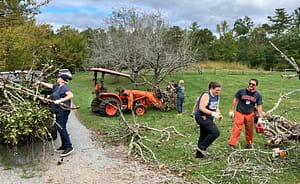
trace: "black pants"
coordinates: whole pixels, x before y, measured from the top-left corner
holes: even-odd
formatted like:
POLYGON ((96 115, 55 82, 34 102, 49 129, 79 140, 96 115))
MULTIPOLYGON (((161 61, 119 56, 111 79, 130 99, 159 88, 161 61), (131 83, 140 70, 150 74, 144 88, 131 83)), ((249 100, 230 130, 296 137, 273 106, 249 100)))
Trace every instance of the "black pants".
POLYGON ((201 116, 197 116, 195 117, 196 121, 200 127, 200 135, 198 141, 198 148, 200 148, 202 150, 206 150, 220 134, 220 132, 218 128, 213 121, 213 120, 207 118, 204 120, 201 116))

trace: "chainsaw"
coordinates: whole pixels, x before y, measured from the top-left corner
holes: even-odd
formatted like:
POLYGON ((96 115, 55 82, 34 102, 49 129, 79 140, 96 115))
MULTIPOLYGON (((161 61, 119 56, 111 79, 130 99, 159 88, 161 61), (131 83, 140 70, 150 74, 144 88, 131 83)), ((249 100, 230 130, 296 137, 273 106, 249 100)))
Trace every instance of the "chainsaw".
POLYGON ((272 157, 281 157, 282 158, 288 155, 288 154, 287 150, 285 150, 278 148, 274 148, 272 153, 272 157))
POLYGON ((264 133, 265 128, 263 124, 256 124, 256 132, 259 133, 264 133))

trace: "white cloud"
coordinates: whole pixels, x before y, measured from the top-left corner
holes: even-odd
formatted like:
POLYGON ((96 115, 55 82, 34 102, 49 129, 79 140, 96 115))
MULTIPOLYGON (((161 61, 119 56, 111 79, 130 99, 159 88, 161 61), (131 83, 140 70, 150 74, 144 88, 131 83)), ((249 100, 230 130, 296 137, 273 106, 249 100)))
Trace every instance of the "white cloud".
POLYGON ((82 29, 89 27, 94 28, 100 27, 106 17, 109 16, 114 8, 129 7, 137 8, 141 11, 152 12, 160 11, 167 22, 171 25, 181 26, 182 28, 186 28, 193 22, 197 22, 203 28, 207 28, 214 32, 217 24, 224 20, 226 20, 229 24, 232 27, 235 20, 246 16, 250 17, 255 24, 267 23, 267 16, 275 16, 275 8, 285 8, 290 15, 293 10, 300 6, 299 0, 230 0, 232 1, 224 0, 152 0, 109 0, 111 1, 103 0, 74 0, 70 1, 52 0, 47 6, 42 9, 43 13, 37 16, 37 23, 47 23, 55 25, 68 25, 82 29), (69 6, 71 9, 65 13, 58 11, 61 10, 67 11, 66 10, 69 6))

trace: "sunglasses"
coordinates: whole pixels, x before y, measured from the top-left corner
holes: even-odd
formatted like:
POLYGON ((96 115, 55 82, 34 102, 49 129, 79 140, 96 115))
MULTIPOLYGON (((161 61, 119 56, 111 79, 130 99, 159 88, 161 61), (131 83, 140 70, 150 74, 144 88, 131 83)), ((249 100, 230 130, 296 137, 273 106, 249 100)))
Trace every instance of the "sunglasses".
POLYGON ((255 86, 257 85, 253 83, 249 83, 249 85, 254 86, 255 86))

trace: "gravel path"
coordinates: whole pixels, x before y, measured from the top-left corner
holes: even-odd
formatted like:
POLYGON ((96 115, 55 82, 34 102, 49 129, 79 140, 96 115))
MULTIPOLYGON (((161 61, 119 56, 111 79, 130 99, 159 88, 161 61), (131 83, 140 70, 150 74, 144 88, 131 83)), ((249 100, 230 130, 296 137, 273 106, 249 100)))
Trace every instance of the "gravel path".
MULTIPOLYGON (((160 173, 143 165, 136 161, 128 161, 123 157, 126 153, 125 149, 113 147, 108 149, 104 149, 91 139, 91 132, 79 122, 74 112, 72 112, 69 119, 68 128, 74 148, 74 152, 69 156, 64 158, 60 165, 60 161, 59 154, 54 152, 53 146, 58 147, 61 141, 58 139, 52 144, 50 142, 43 146, 32 148, 28 146, 24 149, 19 149, 18 153, 12 160, 6 159, 11 164, 0 166, 0 180, 2 184, 87 184, 124 184, 128 183, 133 184, 178 183, 186 183, 183 178, 177 177, 171 174, 166 174, 160 173), (21 167, 16 165, 19 163, 23 163, 21 167), (32 161, 32 158, 38 158, 38 160, 32 161)), ((7 154, 2 148, 2 156, 7 154)))

